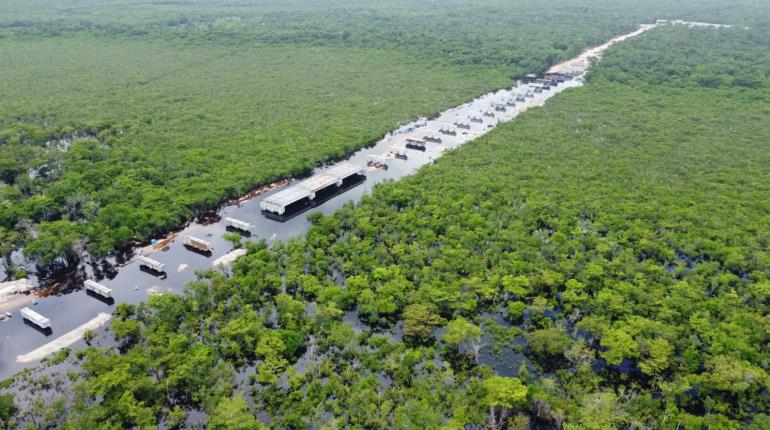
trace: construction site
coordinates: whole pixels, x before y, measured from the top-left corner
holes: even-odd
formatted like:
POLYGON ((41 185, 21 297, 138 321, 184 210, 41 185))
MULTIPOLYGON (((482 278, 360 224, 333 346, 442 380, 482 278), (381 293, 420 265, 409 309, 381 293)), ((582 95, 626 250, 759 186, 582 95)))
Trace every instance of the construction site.
POLYGON ((275 182, 221 208, 214 223, 192 223, 183 230, 159 239, 148 246, 136 250, 137 255, 120 267, 113 279, 85 279, 75 283, 69 291, 90 296, 90 300, 81 300, 82 295, 72 293, 39 297, 28 295, 34 286, 29 281, 2 284, 0 299, 12 311, 19 305, 29 305, 23 312, 23 318, 13 318, 15 312, 8 312, 2 325, 11 340, 0 353, 0 375, 8 375, 24 366, 79 341, 85 331, 98 328, 108 319, 102 312, 117 303, 137 304, 153 294, 181 293, 187 283, 193 281, 197 270, 226 270, 247 251, 222 238, 227 232, 243 239, 275 241, 301 236, 311 225, 305 216, 297 216, 312 210, 329 214, 349 202, 358 200, 376 184, 386 180, 397 180, 432 162, 443 154, 479 137, 501 123, 512 119, 531 106, 539 106, 559 91, 582 84, 577 78, 588 62, 578 61, 553 71, 546 77, 537 77, 530 82, 519 82, 516 86, 487 94, 429 119, 421 118, 399 127, 368 148, 357 151, 346 160, 317 170, 308 178, 275 182), (66 333, 49 343, 47 337, 57 333, 66 333), (41 336, 29 336, 30 328, 35 328, 41 336), (100 315, 89 322, 89 315, 100 315))

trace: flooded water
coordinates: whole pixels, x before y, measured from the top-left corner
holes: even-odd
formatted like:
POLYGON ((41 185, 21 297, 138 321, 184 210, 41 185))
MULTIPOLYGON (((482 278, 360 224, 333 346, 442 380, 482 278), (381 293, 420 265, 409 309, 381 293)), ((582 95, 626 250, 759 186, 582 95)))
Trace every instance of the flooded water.
MULTIPOLYGON (((537 93, 532 85, 522 83, 513 88, 496 91, 444 112, 434 119, 422 119, 406 125, 386 136, 372 147, 363 149, 350 156, 345 162, 366 165, 372 154, 387 159, 387 169, 368 167, 365 180, 349 187, 299 215, 282 222, 265 217, 260 210, 260 201, 286 187, 278 187, 237 204, 220 208, 215 219, 230 217, 251 223, 250 236, 244 240, 273 242, 303 235, 308 229, 307 215, 316 212, 329 214, 349 202, 358 201, 364 193, 369 193, 374 185, 386 180, 397 180, 414 172, 442 155, 490 131, 498 124, 509 121, 528 108, 541 105, 549 98, 566 89, 582 85, 582 76, 590 64, 584 55, 559 65, 555 71, 569 72, 575 77, 537 93), (427 141, 425 150, 405 149, 406 159, 393 157, 392 147, 404 147, 407 138, 423 140, 426 135, 440 138, 441 142, 427 141), (439 129, 459 122, 466 123, 470 129, 454 127, 456 135, 440 134, 439 129), (530 97, 515 99, 528 93, 532 93, 530 97), (479 117, 483 122, 470 121, 479 117)), ((8 302, 2 312, 11 312, 12 318, 0 323, 0 378, 8 377, 25 367, 34 366, 35 362, 18 362, 16 357, 28 353, 79 327, 103 312, 110 313, 118 303, 137 304, 155 293, 181 293, 187 283, 195 279, 195 271, 212 269, 212 262, 232 250, 232 244, 222 238, 227 229, 223 221, 205 223, 192 223, 179 233, 165 248, 146 253, 153 259, 165 264, 165 274, 161 276, 141 269, 137 261, 130 262, 106 279, 99 279, 101 271, 89 266, 82 275, 86 277, 93 277, 112 290, 113 300, 102 300, 80 288, 72 288, 44 297, 23 296, 8 302), (38 330, 23 321, 18 312, 21 306, 28 306, 51 320, 51 330, 47 332, 38 330), (209 241, 215 247, 209 256, 194 252, 183 246, 182 240, 187 234, 209 241)), ((591 56, 597 56, 614 42, 589 50, 591 56)), ((635 36, 653 27, 646 26, 631 34, 635 36)), ((70 284, 81 285, 84 279, 76 279, 70 284)), ((314 173, 319 173, 332 166, 317 168, 314 173)), ((613 40, 622 40, 630 35, 623 35, 613 40)), ((83 346, 81 341, 72 348, 83 346)), ((297 181, 293 180, 287 186, 293 185, 297 181)))

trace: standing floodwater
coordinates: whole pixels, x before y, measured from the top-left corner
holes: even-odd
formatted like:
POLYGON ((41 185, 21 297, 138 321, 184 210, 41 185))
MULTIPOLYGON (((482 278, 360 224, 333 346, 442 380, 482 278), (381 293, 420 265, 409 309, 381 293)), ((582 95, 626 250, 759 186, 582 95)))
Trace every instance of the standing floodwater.
MULTIPOLYGON (((121 303, 137 304, 152 294, 181 292, 186 284, 196 278, 195 271, 214 268, 214 260, 225 261, 233 245, 222 237, 228 232, 242 235, 244 240, 284 240, 304 234, 310 228, 306 215, 315 212, 329 214, 348 202, 357 201, 376 184, 388 179, 396 180, 410 174, 443 154, 479 137, 501 123, 509 121, 528 108, 541 105, 552 96, 568 88, 579 86, 592 57, 598 57, 604 50, 617 41, 640 34, 655 26, 649 24, 630 34, 621 36, 574 59, 554 67, 549 73, 561 73, 558 78, 541 80, 537 83, 522 83, 510 89, 496 91, 444 112, 434 119, 422 119, 406 125, 386 136, 373 146, 356 152, 343 163, 360 166, 364 174, 357 180, 327 188, 325 193, 310 193, 292 201, 290 189, 302 194, 313 182, 303 185, 296 180, 234 205, 223 207, 217 213, 219 221, 207 224, 193 223, 180 232, 170 241, 137 251, 145 258, 138 258, 121 268, 112 279, 95 279, 101 287, 81 288, 43 297, 17 295, 0 298, 0 313, 9 313, 12 317, 0 323, 0 377, 7 377, 60 348, 75 344, 87 329, 91 330, 108 321, 113 307, 121 303), (50 328, 45 331, 23 319, 17 310, 26 306, 50 320, 50 328)), ((6 288, 13 294, 26 285, 19 284, 6 288)), ((326 166, 313 171, 318 175, 336 167, 326 166)))

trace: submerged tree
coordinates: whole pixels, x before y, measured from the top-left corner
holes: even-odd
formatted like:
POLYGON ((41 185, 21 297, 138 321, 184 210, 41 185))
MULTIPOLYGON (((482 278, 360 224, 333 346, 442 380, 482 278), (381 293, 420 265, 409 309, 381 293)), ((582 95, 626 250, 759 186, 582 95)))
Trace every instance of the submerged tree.
POLYGON ((208 420, 207 428, 213 430, 261 430, 265 428, 248 410, 248 405, 241 395, 235 395, 231 397, 225 397, 220 400, 216 408, 208 420))
POLYGON ((481 329, 477 326, 462 317, 457 317, 446 325, 446 331, 442 336, 443 341, 455 349, 456 351, 461 352, 463 348, 467 348, 471 351, 474 363, 478 363, 479 356, 482 345, 481 340, 481 329))
POLYGON ((488 427, 492 430, 497 430, 506 428, 506 422, 511 413, 515 412, 526 406, 527 400, 528 388, 523 384, 519 378, 512 378, 497 376, 493 376, 484 380, 482 386, 486 393, 483 402, 489 409, 488 418, 488 427))
POLYGON ((428 306, 424 304, 413 304, 406 307, 403 314, 404 322, 404 335, 418 341, 422 341, 430 337, 435 329, 446 322, 444 318, 432 312, 428 306))
POLYGON ((13 394, 8 393, 0 395, 0 423, 6 428, 13 428, 13 418, 17 411, 17 408, 14 402, 14 398, 13 394))

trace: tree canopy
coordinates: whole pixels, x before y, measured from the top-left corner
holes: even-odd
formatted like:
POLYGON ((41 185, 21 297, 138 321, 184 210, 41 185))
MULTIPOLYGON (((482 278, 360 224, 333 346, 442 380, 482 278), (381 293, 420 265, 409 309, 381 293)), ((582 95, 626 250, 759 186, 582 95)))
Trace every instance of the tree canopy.
MULTIPOLYGON (((205 272, 180 295, 159 295, 136 307, 118 307, 111 334, 119 337, 116 348, 86 348, 48 372, 71 366, 70 383, 42 391, 52 396, 48 408, 25 407, 24 423, 41 422, 70 429, 150 426, 204 414, 212 426, 299 428, 500 428, 545 427, 570 429, 643 428, 766 428, 769 414, 770 276, 770 152, 770 87, 767 82, 767 29, 720 29, 662 26, 640 38, 613 46, 591 71, 584 86, 566 91, 491 133, 448 154, 398 183, 383 183, 356 205, 347 205, 330 216, 315 216, 308 235, 284 243, 245 243, 248 253, 233 264, 231 274, 205 272), (725 78, 732 73, 759 77, 749 85, 725 78), (698 55, 669 55, 674 50, 698 55)), ((14 390, 44 386, 45 368, 11 381, 14 390)))

